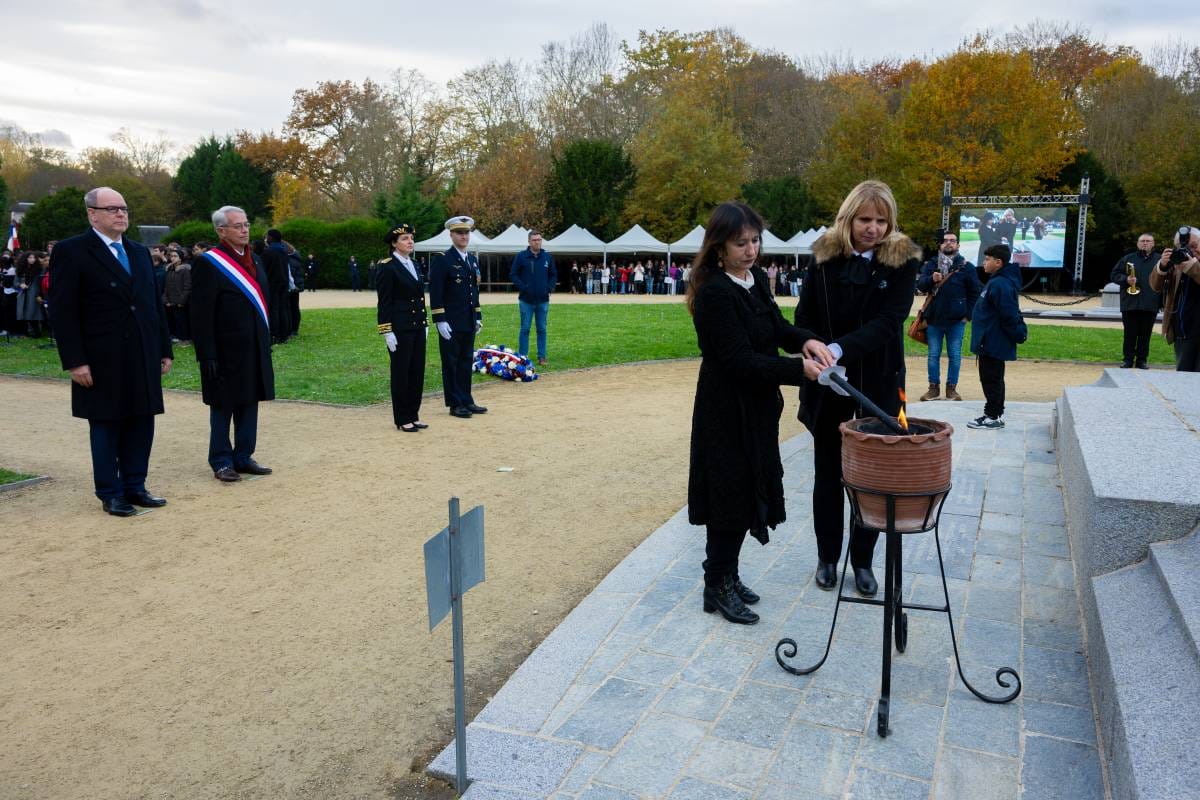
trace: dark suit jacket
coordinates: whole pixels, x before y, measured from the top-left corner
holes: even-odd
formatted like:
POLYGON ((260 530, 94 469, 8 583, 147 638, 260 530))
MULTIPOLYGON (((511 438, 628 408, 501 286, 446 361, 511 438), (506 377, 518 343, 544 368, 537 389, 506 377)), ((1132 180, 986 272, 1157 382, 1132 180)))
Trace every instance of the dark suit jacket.
POLYGON ((474 325, 481 317, 476 270, 477 264, 474 256, 468 255, 469 261, 464 259, 452 246, 443 255, 434 257, 429 276, 431 315, 434 322, 447 321, 455 333, 474 332, 474 325))
MULTIPOLYGON (((202 395, 204 404, 221 408, 274 399, 274 380, 271 356, 271 335, 257 308, 230 279, 219 273, 207 256, 201 256, 193 262, 193 283, 190 309, 195 350, 198 362, 216 360, 220 372, 216 379, 202 378, 202 395)), ((265 296, 270 296, 265 266, 254 256, 258 282, 265 296)))
POLYGON ((419 331, 428 327, 425 302, 424 286, 418 275, 415 279, 394 255, 391 259, 377 265, 376 276, 376 287, 378 298, 377 317, 378 329, 381 334, 389 332, 399 333, 419 331))
POLYGON ((164 413, 161 385, 161 359, 173 357, 166 320, 157 293, 153 266, 148 250, 138 242, 122 238, 132 271, 128 273, 96 233, 90 231, 59 242, 52 253, 49 307, 62 367, 67 370, 87 364, 95 384, 89 389, 72 382, 72 415, 96 421, 111 421, 129 417, 164 413))

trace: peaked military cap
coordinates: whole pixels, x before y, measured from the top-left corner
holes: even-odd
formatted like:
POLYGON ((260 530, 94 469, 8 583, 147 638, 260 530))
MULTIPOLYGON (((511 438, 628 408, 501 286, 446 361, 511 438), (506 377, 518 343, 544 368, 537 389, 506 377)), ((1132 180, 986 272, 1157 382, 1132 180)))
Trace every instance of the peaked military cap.
POLYGON ((397 241, 400 236, 404 234, 415 235, 415 231, 414 227, 407 223, 401 223, 387 233, 385 237, 385 242, 391 244, 397 241))
POLYGON ((472 231, 475 226, 474 220, 468 216, 455 216, 446 221, 444 228, 452 232, 457 231, 472 231))

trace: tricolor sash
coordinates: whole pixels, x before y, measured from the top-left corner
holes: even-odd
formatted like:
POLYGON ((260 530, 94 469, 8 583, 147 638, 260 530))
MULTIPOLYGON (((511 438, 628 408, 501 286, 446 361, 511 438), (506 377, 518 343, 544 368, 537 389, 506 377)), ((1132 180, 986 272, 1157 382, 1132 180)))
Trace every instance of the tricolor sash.
POLYGON ((218 272, 222 274, 232 282, 246 297, 259 312, 268 331, 270 330, 269 316, 266 303, 259 284, 247 274, 244 268, 225 253, 215 248, 209 250, 204 254, 216 268, 218 272))

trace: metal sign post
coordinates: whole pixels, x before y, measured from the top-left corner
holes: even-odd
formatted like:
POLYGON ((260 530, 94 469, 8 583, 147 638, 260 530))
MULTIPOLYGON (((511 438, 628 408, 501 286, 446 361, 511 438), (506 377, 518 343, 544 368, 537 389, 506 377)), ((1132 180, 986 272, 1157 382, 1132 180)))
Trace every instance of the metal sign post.
POLYGON ((455 718, 456 788, 460 795, 467 790, 466 761, 464 649, 462 597, 465 592, 484 580, 483 506, 477 506, 461 517, 459 513, 459 499, 453 496, 449 502, 449 525, 425 543, 424 548, 429 622, 431 632, 450 612, 452 620, 455 718))

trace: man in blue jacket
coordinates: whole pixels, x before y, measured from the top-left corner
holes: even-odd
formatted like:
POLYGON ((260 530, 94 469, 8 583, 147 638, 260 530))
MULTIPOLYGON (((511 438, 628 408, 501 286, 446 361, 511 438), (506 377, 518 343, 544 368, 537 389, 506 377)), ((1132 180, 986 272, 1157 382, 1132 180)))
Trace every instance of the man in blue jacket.
POLYGON ((1005 361, 1016 360, 1016 346, 1027 341, 1027 329, 1019 310, 1020 268, 1009 262, 1011 251, 1007 245, 992 245, 985 250, 983 269, 991 277, 979 297, 972 315, 971 351, 977 355, 979 375, 985 397, 984 415, 968 422, 968 427, 978 429, 1000 429, 1006 426, 1003 418, 1005 391, 1005 361))
POLYGON ((518 348, 521 355, 528 356, 531 321, 536 317, 538 358, 537 363, 544 366, 547 362, 547 322, 550 296, 557 284, 557 271, 552 256, 542 249, 543 240, 539 231, 531 230, 528 235, 529 247, 515 256, 510 272, 511 281, 519 292, 520 326, 518 348))
POLYGON ((928 342, 928 390, 919 400, 926 401, 938 399, 940 392, 940 359, 944 339, 948 356, 948 368, 945 399, 950 400, 963 400, 957 391, 965 322, 969 320, 982 287, 976 274, 975 266, 960 255, 958 237, 954 232, 946 232, 937 255, 923 266, 917 285, 918 290, 934 294, 926 311, 928 342))

